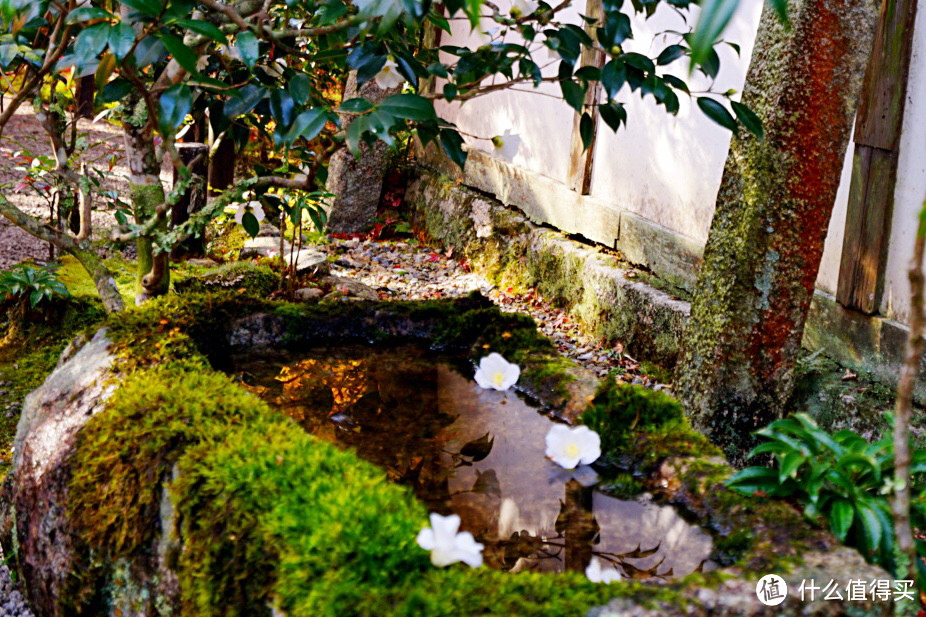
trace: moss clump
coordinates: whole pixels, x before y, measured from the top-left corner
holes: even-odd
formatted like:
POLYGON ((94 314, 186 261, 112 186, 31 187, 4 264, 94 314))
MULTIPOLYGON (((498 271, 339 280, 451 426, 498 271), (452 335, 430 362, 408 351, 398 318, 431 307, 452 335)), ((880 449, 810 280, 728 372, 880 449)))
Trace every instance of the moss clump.
POLYGON ((245 391, 234 386, 227 376, 209 370, 205 362, 185 361, 136 372, 126 379, 107 404, 106 412, 93 417, 79 434, 75 451, 69 514, 86 544, 113 557, 127 556, 147 545, 157 530, 158 508, 165 476, 188 445, 204 442, 215 444, 231 426, 254 423, 262 414, 268 414, 264 404, 245 391))
POLYGON ((678 401, 661 392, 657 392, 641 386, 621 384, 610 378, 601 383, 589 408, 583 413, 582 422, 601 435, 603 451, 613 451, 624 446, 634 432, 649 431, 666 428, 671 429, 679 429, 686 426, 684 411, 678 401))
POLYGON ((187 293, 222 290, 241 290, 260 297, 264 297, 279 287, 279 276, 268 267, 256 265, 248 261, 243 262, 233 262, 208 271, 197 277, 191 277, 184 280, 175 282, 174 287, 177 292, 183 294, 187 293))

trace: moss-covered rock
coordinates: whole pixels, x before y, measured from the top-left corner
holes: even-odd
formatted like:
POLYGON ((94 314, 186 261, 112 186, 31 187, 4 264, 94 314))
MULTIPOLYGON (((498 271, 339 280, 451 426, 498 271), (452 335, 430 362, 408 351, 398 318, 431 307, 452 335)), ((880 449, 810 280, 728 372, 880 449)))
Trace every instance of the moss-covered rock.
POLYGON ((191 277, 174 283, 174 289, 181 294, 199 292, 229 290, 242 290, 258 296, 266 296, 279 287, 279 276, 269 268, 265 266, 259 266, 250 261, 232 262, 206 272, 199 276, 191 277))
MULTIPOLYGON (((468 350, 473 359, 493 349, 538 369, 561 361, 527 318, 499 313, 477 296, 451 302, 311 306, 277 303, 238 293, 161 298, 110 321, 108 335, 99 334, 61 366, 34 396, 45 404, 30 408, 49 421, 24 423, 12 481, 6 484, 0 542, 19 547, 14 559, 33 603, 47 616, 132 614, 136 615, 447 616, 579 616, 616 598, 635 609, 665 616, 750 614, 702 598, 701 589, 721 589, 732 576, 750 576, 762 566, 800 576, 801 551, 817 550, 829 536, 808 528, 785 504, 765 504, 718 489, 730 467, 704 458, 716 452, 689 429, 671 398, 633 388, 603 387, 587 417, 608 431, 609 446, 629 452, 631 478, 728 540, 720 546, 733 570, 696 574, 661 586, 629 581, 608 586, 592 584, 580 574, 508 573, 457 567, 437 571, 414 542, 417 531, 427 524, 425 509, 406 488, 388 482, 384 472, 349 452, 315 439, 212 367, 234 347, 234 339, 293 346, 350 338, 385 341, 419 338, 440 346, 468 350), (39 551, 54 546, 53 563, 39 551), (683 442, 691 444, 684 457, 677 456, 683 442), (62 383, 66 376, 80 377, 79 383, 62 383)), ((860 568, 854 576, 876 578, 877 570, 860 568)))

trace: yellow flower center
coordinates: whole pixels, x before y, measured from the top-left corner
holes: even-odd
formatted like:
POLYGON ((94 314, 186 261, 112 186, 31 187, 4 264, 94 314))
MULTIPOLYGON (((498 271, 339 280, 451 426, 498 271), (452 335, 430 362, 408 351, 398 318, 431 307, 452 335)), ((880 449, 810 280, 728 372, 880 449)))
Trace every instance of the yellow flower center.
POLYGON ((501 372, 496 372, 493 376, 493 382, 496 386, 500 386, 504 380, 504 374, 501 372))
POLYGON ((574 443, 572 443, 566 446, 566 455, 570 458, 577 458, 579 455, 579 447, 574 443))

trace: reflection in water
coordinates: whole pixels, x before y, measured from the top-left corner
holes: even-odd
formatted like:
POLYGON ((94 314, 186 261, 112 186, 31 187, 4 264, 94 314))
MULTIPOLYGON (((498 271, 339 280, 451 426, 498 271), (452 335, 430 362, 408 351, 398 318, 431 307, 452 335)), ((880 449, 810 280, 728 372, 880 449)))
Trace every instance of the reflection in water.
POLYGON ((389 349, 355 348, 337 351, 320 349, 294 357, 247 358, 236 364, 246 386, 318 437, 352 446, 360 456, 384 468, 392 480, 409 485, 432 512, 460 514, 463 527, 485 545, 484 558, 487 565, 504 570, 584 570, 593 555, 616 566, 628 578, 683 576, 701 567, 711 550, 710 536, 681 520, 672 508, 642 502, 618 500, 595 490, 596 475, 588 466, 567 472, 544 458, 544 437, 552 422, 511 393, 483 390, 467 375, 463 376, 448 364, 413 348, 389 349))

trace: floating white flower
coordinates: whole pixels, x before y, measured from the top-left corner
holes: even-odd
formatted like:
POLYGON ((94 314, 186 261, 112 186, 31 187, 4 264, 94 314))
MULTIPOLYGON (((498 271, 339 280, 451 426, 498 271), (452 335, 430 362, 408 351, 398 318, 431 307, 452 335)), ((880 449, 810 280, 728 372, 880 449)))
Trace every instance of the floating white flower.
POLYGON ((516 365, 508 362, 499 354, 494 352, 482 358, 474 377, 479 386, 486 389, 491 388, 501 391, 506 390, 516 383, 520 375, 520 368, 516 365))
POLYGON ((422 529, 418 534, 416 541, 421 548, 430 551, 432 564, 438 567, 443 567, 461 561, 472 567, 480 567, 482 563, 482 551, 484 546, 476 541, 470 532, 458 532, 461 520, 457 514, 446 516, 431 512, 430 517, 431 527, 422 529))
POLYGON ((545 437, 546 447, 546 456, 563 468, 572 469, 578 464, 588 465, 598 459, 601 454, 599 435, 586 426, 579 426, 572 428, 562 424, 554 424, 545 437))
POLYGON ((246 212, 250 211, 258 221, 262 221, 265 217, 261 204, 257 201, 252 201, 248 202, 243 202, 239 205, 235 215, 235 221, 241 225, 243 217, 246 212))
POLYGON ((395 88, 404 83, 405 79, 398 71, 396 63, 392 60, 387 60, 385 64, 379 72, 374 76, 374 80, 381 89, 388 90, 395 88))
POLYGON ((491 138, 496 156, 508 162, 512 162, 519 150, 522 141, 520 135, 511 133, 507 128, 503 135, 497 135, 491 138))
POLYGON ((616 569, 612 567, 602 567, 601 563, 598 557, 592 557, 590 562, 585 571, 586 576, 591 582, 608 584, 622 578, 620 572, 616 569))
POLYGON ((534 13, 539 7, 539 2, 535 0, 514 0, 514 2, 510 12, 513 17, 517 19, 521 17, 528 16, 534 13))

